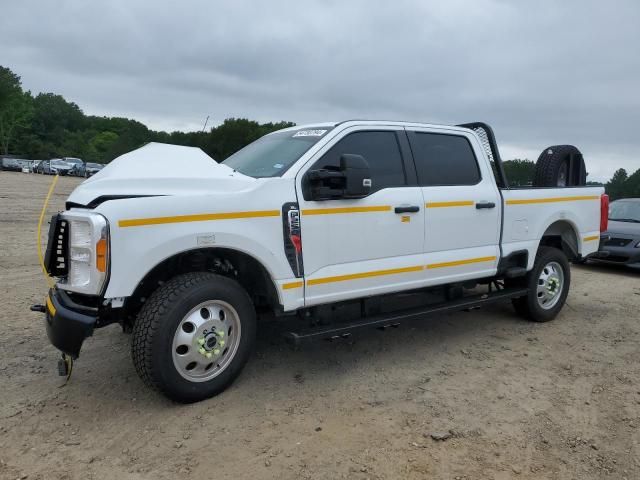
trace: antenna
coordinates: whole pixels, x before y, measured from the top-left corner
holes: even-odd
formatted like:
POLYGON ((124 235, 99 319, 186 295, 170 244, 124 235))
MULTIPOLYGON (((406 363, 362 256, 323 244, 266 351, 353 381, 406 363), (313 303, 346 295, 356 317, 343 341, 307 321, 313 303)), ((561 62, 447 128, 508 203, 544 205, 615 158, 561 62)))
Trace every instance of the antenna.
POLYGON ((209 118, 209 116, 208 114, 204 123, 204 125, 202 129, 202 132, 204 132, 206 128, 209 118))

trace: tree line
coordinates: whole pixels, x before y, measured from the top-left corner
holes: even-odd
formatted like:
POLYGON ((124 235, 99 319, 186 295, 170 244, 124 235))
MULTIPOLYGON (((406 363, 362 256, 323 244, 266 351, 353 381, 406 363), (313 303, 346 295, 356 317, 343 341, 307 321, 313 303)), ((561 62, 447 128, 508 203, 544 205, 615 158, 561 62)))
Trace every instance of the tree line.
MULTIPOLYGON (((587 185, 604 185, 605 189, 611 200, 622 198, 640 197, 640 169, 636 170, 633 174, 629 175, 623 167, 616 171, 611 179, 607 182, 603 184, 597 182, 587 181, 587 185)), ((534 177, 535 162, 525 159, 515 159, 503 162, 504 169, 510 185, 517 186, 524 186, 531 185, 534 177)))
MULTIPOLYGON (((198 147, 217 160, 223 160, 236 151, 260 137, 273 131, 295 125, 290 122, 260 123, 246 119, 238 118, 226 119, 222 124, 207 131, 183 132, 152 131, 140 122, 128 118, 106 117, 85 115, 78 105, 54 93, 40 93, 35 96, 22 88, 20 77, 8 68, 0 66, 0 153, 14 153, 29 159, 47 159, 67 156, 78 157, 90 162, 105 163, 148 142, 159 142, 198 147)), ((618 169, 605 187, 611 198, 640 197, 640 168, 629 176, 624 169, 618 169)), ((510 184, 518 186, 530 185, 533 179, 535 162, 525 159, 514 159, 503 162, 510 184)))
POLYGON ((22 88, 20 77, 8 68, 0 66, 0 154, 16 154, 28 159, 46 159, 64 157, 78 157, 90 162, 107 163, 118 156, 135 149, 149 142, 159 142, 198 147, 220 162, 236 151, 267 133, 294 125, 290 122, 262 123, 240 118, 226 119, 222 124, 207 131, 185 132, 168 132, 151 130, 140 122, 128 118, 108 117, 85 115, 78 105, 54 93, 41 93, 34 95, 22 88))

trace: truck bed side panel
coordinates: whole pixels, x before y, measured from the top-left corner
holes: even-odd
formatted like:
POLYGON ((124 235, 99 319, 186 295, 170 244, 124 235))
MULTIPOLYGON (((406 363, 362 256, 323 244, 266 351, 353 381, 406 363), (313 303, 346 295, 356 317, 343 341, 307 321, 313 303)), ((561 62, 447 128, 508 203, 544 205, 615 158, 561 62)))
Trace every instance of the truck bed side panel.
POLYGON ((503 190, 504 206, 503 241, 503 255, 508 255, 512 252, 526 249, 529 253, 528 269, 532 268, 538 246, 542 237, 547 229, 556 222, 566 222, 572 227, 577 240, 578 253, 585 256, 598 250, 600 234, 600 198, 604 191, 603 187, 581 187, 577 188, 539 188, 503 190))

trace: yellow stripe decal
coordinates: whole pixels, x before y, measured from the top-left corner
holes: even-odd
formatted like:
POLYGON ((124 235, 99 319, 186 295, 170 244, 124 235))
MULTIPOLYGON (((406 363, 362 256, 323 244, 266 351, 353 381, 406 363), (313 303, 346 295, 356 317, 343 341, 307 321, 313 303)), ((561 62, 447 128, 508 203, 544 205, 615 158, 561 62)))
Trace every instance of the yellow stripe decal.
POLYGON ((251 211, 237 212, 215 213, 160 217, 120 220, 117 225, 122 228, 129 227, 177 223, 222 220, 233 219, 240 219, 266 217, 280 217, 280 210, 265 210, 263 211, 251 211))
POLYGON ((303 281, 294 281, 296 282, 291 282, 283 284, 282 287, 282 288, 286 290, 289 289, 299 288, 303 286, 303 281))
POLYGON ((422 271, 424 267, 422 266, 413 266, 411 267, 407 267, 358 273, 328 277, 307 280, 307 285, 313 285, 337 282, 367 278, 380 276, 422 271))
POLYGON ((447 202, 429 202, 425 204, 426 208, 437 208, 450 207, 473 206, 475 201, 449 201, 447 202))
POLYGON ((463 260, 430 264, 425 267, 428 269, 433 269, 440 268, 451 267, 469 264, 487 262, 494 261, 498 258, 495 256, 490 256, 486 257, 482 257, 463 260))
POLYGON ((376 206, 354 207, 321 208, 319 209, 303 209, 301 213, 304 215, 319 215, 332 214, 355 213, 380 212, 385 212, 391 210, 391 206, 384 205, 386 206, 376 206))
POLYGON ((505 204, 510 205, 532 204, 545 203, 568 202, 572 201, 595 200, 601 199, 599 196, 575 196, 571 197, 556 197, 533 199, 515 199, 507 200, 505 204))
POLYGON ((313 279, 307 280, 307 286, 313 285, 368 278, 386 275, 415 272, 421 271, 425 269, 431 269, 457 266, 476 263, 495 261, 498 258, 495 256, 489 256, 456 261, 431 264, 424 266, 416 266, 408 267, 351 274, 313 279))
POLYGON ((49 296, 47 296, 46 303, 48 309, 50 314, 52 317, 55 316, 56 310, 49 296))
POLYGON ((595 236, 591 236, 585 237, 584 236, 583 241, 587 242, 588 241, 593 241, 601 239, 599 235, 593 235, 595 236))

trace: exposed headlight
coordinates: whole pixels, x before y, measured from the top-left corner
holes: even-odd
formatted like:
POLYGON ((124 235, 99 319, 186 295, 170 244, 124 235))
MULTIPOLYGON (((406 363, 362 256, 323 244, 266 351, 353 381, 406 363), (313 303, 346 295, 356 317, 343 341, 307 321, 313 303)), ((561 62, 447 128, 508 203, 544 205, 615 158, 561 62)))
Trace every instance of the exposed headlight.
POLYGON ((94 212, 68 211, 63 214, 63 218, 69 222, 69 240, 68 251, 69 267, 67 277, 59 282, 58 286, 64 290, 93 295, 101 294, 108 274, 109 236, 108 221, 101 215, 94 212))

